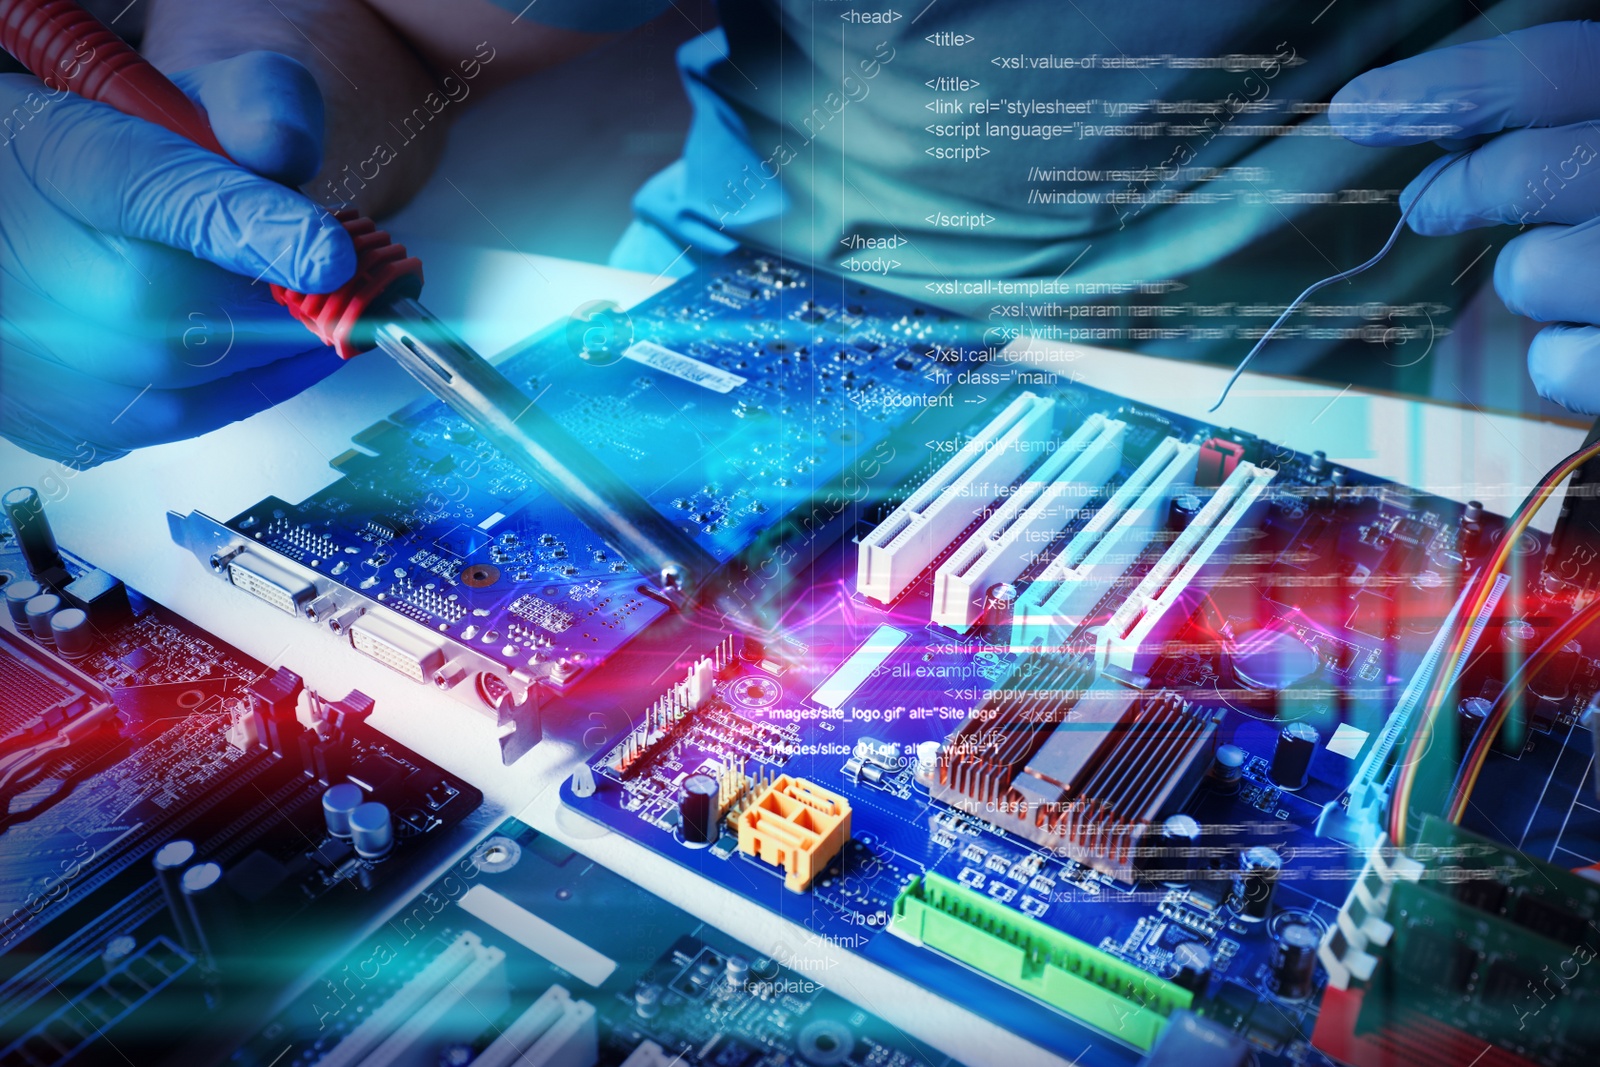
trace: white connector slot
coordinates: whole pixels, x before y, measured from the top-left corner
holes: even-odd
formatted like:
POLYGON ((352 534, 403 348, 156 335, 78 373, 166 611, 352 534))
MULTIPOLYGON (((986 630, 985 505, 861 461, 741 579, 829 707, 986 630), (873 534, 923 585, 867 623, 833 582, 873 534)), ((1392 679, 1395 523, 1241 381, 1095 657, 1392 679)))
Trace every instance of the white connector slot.
POLYGON ((1036 460, 1051 437, 1054 400, 1023 392, 860 543, 857 588, 861 594, 886 604, 896 599, 945 547, 1036 460))
POLYGON ((1069 524, 1119 470, 1126 424, 1095 413, 1050 456, 935 573, 932 622, 965 631, 978 622, 987 590, 997 583, 1014 581, 1038 552, 1069 524))
POLYGON ((347 627, 351 642, 355 650, 416 681, 426 683, 443 664, 445 656, 440 642, 413 629, 408 623, 373 610, 361 616, 347 627))
POLYGON ((1240 528, 1247 526, 1277 472, 1241 461, 1209 500, 1116 611, 1099 635, 1100 663, 1134 675, 1142 675, 1160 653, 1162 645, 1193 612, 1203 591, 1200 584, 1204 576, 1225 566, 1244 534, 1240 528))
POLYGON ((483 943, 477 934, 468 931, 461 935, 345 1036, 318 1063, 318 1067, 433 1067, 441 1045, 471 1039, 483 1031, 509 1006, 509 993, 504 969, 505 951, 483 943))
POLYGON ((234 586, 290 615, 299 615, 301 607, 313 599, 316 591, 312 581, 273 561, 246 551, 238 554, 227 565, 227 576, 234 586))
POLYGON ((472 1061, 473 1067, 593 1067, 598 1060, 598 1037, 595 1008, 586 1001, 574 1000, 564 986, 552 985, 472 1061))
POLYGON ((1022 593, 1016 604, 1011 645, 1024 649, 1038 642, 1050 647, 1065 638, 1148 547, 1156 531, 1165 525, 1172 497, 1193 486, 1199 447, 1166 438, 1084 525, 1063 550, 1022 593))

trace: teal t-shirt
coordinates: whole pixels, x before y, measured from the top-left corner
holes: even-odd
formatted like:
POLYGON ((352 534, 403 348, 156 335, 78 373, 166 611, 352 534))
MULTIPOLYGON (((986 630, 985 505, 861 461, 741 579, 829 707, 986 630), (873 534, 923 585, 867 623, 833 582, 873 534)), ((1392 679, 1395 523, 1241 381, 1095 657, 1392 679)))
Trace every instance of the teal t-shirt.
MULTIPOLYGON (((1358 72, 1438 46, 1570 16, 1577 4, 1398 0, 1383 4, 1186 3, 1163 0, 1110 4, 1076 0, 724 0, 720 28, 683 46, 678 63, 695 113, 681 159, 646 183, 634 201, 638 220, 612 256, 618 266, 682 273, 697 259, 749 243, 990 322, 997 337, 1014 331, 1192 358, 1235 360, 1305 284, 1370 257, 1399 216, 1394 196, 1439 148, 1370 149, 1335 136, 1323 111, 1334 92, 1358 72)), ((1328 289, 1270 345, 1262 367, 1407 388, 1407 368, 1426 337, 1440 334, 1494 258, 1480 255, 1489 239, 1482 232, 1458 238, 1402 237, 1388 263, 1351 282, 1328 289)), ((1415 115, 1418 125, 1446 134, 1448 109, 1415 115)))

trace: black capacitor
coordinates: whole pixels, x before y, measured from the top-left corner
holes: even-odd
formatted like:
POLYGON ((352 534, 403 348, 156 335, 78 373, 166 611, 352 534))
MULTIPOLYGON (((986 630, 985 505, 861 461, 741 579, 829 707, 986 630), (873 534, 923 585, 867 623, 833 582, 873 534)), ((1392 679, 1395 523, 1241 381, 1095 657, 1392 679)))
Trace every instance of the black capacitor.
POLYGON ((1176 969, 1172 982, 1198 996, 1204 995, 1210 980, 1213 964, 1213 953, 1204 945, 1190 940, 1178 945, 1173 952, 1173 959, 1176 969))
POLYGON ((1198 514, 1205 503, 1197 493, 1182 493, 1173 497, 1171 504, 1170 523, 1173 529, 1178 530, 1186 528, 1198 514))
POLYGON ((1481 553, 1486 543, 1484 520, 1486 511, 1480 501, 1468 501, 1461 515, 1457 545, 1458 551, 1465 557, 1475 557, 1481 553))
POLYGON ((4 588, 7 608, 13 622, 20 632, 28 633, 28 621, 26 611, 26 603, 44 593, 43 587, 37 582, 23 579, 12 582, 4 588))
POLYGON ((1210 773, 1225 787, 1224 792, 1236 791, 1242 778, 1244 764, 1247 758, 1247 753, 1237 745, 1225 744, 1218 747, 1215 753, 1210 773))
POLYGON ((215 971, 228 953, 228 946, 236 919, 222 867, 218 863, 208 861, 192 865, 182 873, 179 883, 180 891, 196 936, 198 953, 208 967, 215 971))
POLYGON ((376 860, 386 855, 392 850, 395 839, 391 813, 385 804, 375 801, 366 801, 355 808, 349 813, 348 822, 351 833, 351 841, 358 855, 365 859, 376 860))
POLYGON ((1163 881, 1170 885, 1186 884, 1203 862, 1200 851, 1201 826, 1195 818, 1187 814, 1179 813, 1167 818, 1162 825, 1161 842, 1163 854, 1155 864, 1163 873, 1163 881))
POLYGON ((1559 702, 1566 700, 1570 696, 1582 658, 1582 646, 1576 641, 1568 641, 1550 659, 1545 668, 1528 681, 1527 687, 1530 692, 1546 701, 1559 702))
POLYGON ((6 492, 0 501, 14 531, 19 549, 31 574, 45 580, 52 580, 66 576, 65 565, 44 512, 43 503, 36 489, 29 487, 17 487, 6 492))
POLYGON ((1284 726, 1279 733, 1272 756, 1269 773, 1273 781, 1285 790, 1293 791, 1303 788, 1308 780, 1310 764, 1320 738, 1317 730, 1306 722, 1293 722, 1284 726))
POLYGON ((1284 924, 1274 937, 1271 966, 1275 989, 1279 996, 1292 999, 1301 999, 1313 992, 1316 955, 1319 939, 1316 931, 1309 925, 1298 922, 1284 924))
POLYGON ((1240 920, 1253 923, 1265 920, 1271 912, 1272 903, 1282 866, 1281 856, 1274 850, 1265 846, 1253 846, 1241 852, 1238 871, 1235 875, 1231 904, 1240 920))
POLYGON ((42 642, 53 643, 55 634, 51 626, 51 619, 61 607, 60 597, 53 593, 44 593, 28 601, 24 606, 24 614, 27 625, 33 636, 42 642))
POLYGON ((52 615, 50 622, 53 640, 59 653, 69 659, 81 658, 93 650, 96 635, 85 612, 78 608, 65 608, 52 615))
POLYGON ((716 778, 708 774, 698 773, 687 777, 680 787, 678 805, 681 832, 684 842, 694 846, 704 846, 712 843, 720 836, 716 822, 720 785, 716 778))
POLYGON ((1013 625, 1015 606, 1019 593, 1015 585, 1004 581, 989 587, 986 593, 981 622, 984 630, 995 638, 998 643, 1008 644, 1013 625))
POLYGON ((186 904, 181 893, 180 882, 183 870, 190 865, 196 854, 196 847, 190 840, 175 839, 159 847, 153 855, 152 862, 158 883, 174 926, 183 945, 192 955, 200 952, 200 945, 186 904))
POLYGON ((1459 702, 1457 714, 1459 752, 1464 753, 1476 739, 1480 730, 1484 727, 1493 705, 1488 699, 1481 697, 1466 697, 1459 702))
POLYGON ((350 782, 344 782, 331 786, 323 792, 322 803, 326 828, 332 836, 347 839, 352 836, 350 815, 367 800, 360 786, 350 782))

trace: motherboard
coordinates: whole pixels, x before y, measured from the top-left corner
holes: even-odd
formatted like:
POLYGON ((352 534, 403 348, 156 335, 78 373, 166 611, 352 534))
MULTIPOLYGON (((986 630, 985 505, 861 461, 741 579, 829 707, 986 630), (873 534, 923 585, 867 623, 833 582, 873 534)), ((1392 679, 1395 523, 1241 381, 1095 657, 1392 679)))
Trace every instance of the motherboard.
POLYGON ((395 919, 327 970, 227 1061, 240 1067, 436 1062, 448 1064, 667 1067, 672 1064, 714 1064, 718 1067, 959 1067, 952 1061, 825 988, 814 976, 739 943, 514 819, 506 821, 399 911, 395 919))
POLYGON ((501 369, 743 582, 772 625, 743 630, 676 609, 437 403, 416 406, 359 435, 330 487, 297 504, 270 497, 229 520, 172 515, 173 536, 220 578, 423 684, 451 691, 497 715, 507 760, 547 732, 588 753, 562 792, 567 805, 708 879, 1079 1064, 1392 1062, 1575 1065, 1600 1041, 1583 1006, 1600 994, 1592 869, 1600 852, 1592 747, 1600 723, 1594 502, 1575 492, 1553 537, 1533 531, 1527 507, 1504 518, 1216 425, 1075 384, 1038 342, 997 343, 972 323, 756 252, 738 252, 608 321, 600 339, 560 328, 507 355, 501 369))
MULTIPOLYGON (((270 497, 223 523, 201 513, 169 515, 173 537, 222 578, 280 609, 304 617, 367 656, 495 715, 508 763, 542 736, 538 712, 661 616, 668 608, 631 567, 442 404, 429 401, 356 434, 354 448, 332 462, 342 477, 298 504, 270 497)), ((781 517, 805 513, 825 487, 894 465, 890 431, 923 415, 949 413, 948 373, 931 374, 928 354, 966 329, 951 317, 837 280, 824 297, 808 273, 750 253, 702 290, 670 289, 616 320, 589 327, 604 340, 574 343, 564 327, 504 359, 500 369, 556 420, 720 562, 746 550, 781 517)))
POLYGON ((460 846, 456 833, 483 802, 479 790, 371 727, 372 700, 357 691, 333 699, 308 690, 290 669, 261 664, 55 544, 38 493, 20 488, 4 495, 10 523, 0 533, 0 588, 9 609, 0 648, 0 1062, 21 1067, 107 1062, 202 1062, 232 1041, 329 942, 352 935, 369 914, 460 846))
MULTIPOLYGON (((1457 610, 1470 564, 1493 540, 1492 517, 1224 430, 1070 386, 1005 394, 938 454, 949 458, 867 510, 838 551, 818 561, 775 641, 736 636, 698 650, 659 693, 609 674, 607 696, 636 692, 640 719, 565 787, 568 803, 721 884, 958 1002, 980 996, 984 1012, 1044 1047, 1085 1063, 1129 1063, 1157 1048, 1175 1012, 1192 1011, 1232 1039, 1229 1062, 1315 1062, 1319 1006, 1349 901, 1371 859, 1395 852, 1375 817, 1399 756, 1394 746, 1438 662, 1441 627, 1457 610), (1062 1016, 1118 1039, 1100 1041, 1062 1016)), ((1591 736, 1580 720, 1600 677, 1574 642, 1544 667, 1486 769, 1480 806, 1464 823, 1555 862, 1550 879, 1600 857, 1600 823, 1592 818, 1591 736)), ((1446 743, 1464 749, 1521 661, 1571 608, 1548 593, 1528 599, 1501 588, 1472 624, 1479 642, 1446 743)), ((1551 953, 1572 952, 1591 933, 1592 895, 1575 890, 1551 953)), ((1574 1063, 1596 1036, 1576 1021, 1536 1062, 1574 1063)), ((1468 966, 1451 995, 1528 996, 1515 979, 1493 982, 1468 966)), ((1549 556, 1545 538, 1526 532, 1512 554, 1534 569, 1549 556)), ((1350 1062, 1371 1062, 1331 1036, 1319 1043, 1350 1062)), ((1477 1036, 1517 1035, 1504 1018, 1477 1036)))

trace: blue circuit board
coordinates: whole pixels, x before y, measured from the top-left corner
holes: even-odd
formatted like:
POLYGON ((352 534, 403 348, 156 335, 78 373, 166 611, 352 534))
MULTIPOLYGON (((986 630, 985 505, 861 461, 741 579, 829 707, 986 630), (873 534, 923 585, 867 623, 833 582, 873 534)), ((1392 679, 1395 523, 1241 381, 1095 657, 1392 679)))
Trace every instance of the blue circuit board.
POLYGON ((490 1050, 501 1034, 517 1034, 517 1016, 554 985, 588 1008, 585 1058, 540 1059, 536 1053, 518 1062, 662 1065, 674 1063, 740 1067, 959 1067, 953 1061, 779 960, 758 953, 512 818, 401 907, 397 917, 338 961, 226 1061, 239 1067, 304 1067, 330 1056, 350 1059, 340 1044, 361 1042, 363 1022, 388 1010, 406 984, 464 934, 505 957, 486 982, 489 1006, 473 1014, 447 1044, 436 1035, 416 1042, 424 1053, 441 1045, 458 1047, 457 1060, 466 1063, 471 1053, 508 1063, 490 1050))
MULTIPOLYGON (((933 358, 936 338, 950 346, 967 328, 949 316, 864 287, 795 269, 755 253, 741 253, 627 312, 626 340, 602 357, 574 348, 565 329, 548 332, 501 362, 507 377, 720 561, 733 557, 779 517, 799 510, 851 466, 875 455, 893 429, 933 408, 949 408, 948 377, 928 371, 961 356, 933 358)), ((269 497, 231 519, 226 527, 327 581, 383 605, 429 631, 467 645, 512 669, 567 659, 575 669, 600 662, 667 610, 641 589, 640 575, 442 404, 426 401, 366 430, 334 464, 344 477, 300 504, 269 497)))
MULTIPOLYGON (((11 763, 0 798, 0 1061, 32 1067, 65 1063, 206 1061, 205 1046, 235 1023, 208 1010, 219 997, 240 1017, 267 1009, 282 983, 410 886, 408 871, 425 872, 459 846, 456 836, 483 801, 479 790, 367 724, 372 704, 357 692, 336 701, 307 692, 293 672, 270 668, 73 554, 63 551, 48 580, 88 605, 89 636, 71 655, 25 626, 0 625, 0 740, 11 763), (234 897, 201 938, 167 900, 151 857, 174 841, 187 843, 193 861, 218 863, 234 897), (387 804, 395 844, 389 854, 368 859, 325 831, 324 793, 333 783, 360 783, 359 793, 387 804), (341 726, 307 730, 295 718, 304 709, 335 707, 351 715, 341 726), (269 730, 262 717, 267 706, 279 717, 269 730)), ((9 523, 0 532, 0 590, 39 584, 9 523)))
MULTIPOLYGON (((784 640, 752 656, 729 656, 714 699, 629 776, 617 773, 617 736, 592 747, 593 793, 562 793, 573 807, 818 934, 897 971, 1078 1063, 1136 1063, 1142 1052, 948 958, 885 932, 897 897, 911 880, 932 872, 1157 976, 1172 976, 1179 945, 1202 944, 1215 962, 1199 1002, 1204 1014, 1247 1039, 1263 1062, 1324 1062, 1310 1043, 1318 994, 1281 996, 1272 976, 1274 934, 1287 922, 1326 931, 1364 863, 1360 849, 1331 830, 1351 780, 1419 663, 1459 588, 1460 505, 1345 470, 1330 504, 1326 461, 1078 386, 1056 387, 1058 432, 1068 433, 1094 412, 1130 426, 1117 479, 1125 478, 1163 439, 1233 441, 1250 461, 1277 470, 1271 498, 1250 545, 1208 589, 1208 602, 1164 653, 1148 684, 1180 693, 1217 718, 1216 745, 1236 745, 1246 755, 1234 780, 1209 773, 1181 809, 1206 827, 1210 872, 1181 885, 1122 880, 1049 851, 934 799, 913 770, 918 745, 946 738, 1033 654, 1013 648, 1006 632, 957 632, 929 623, 933 566, 888 607, 855 592, 856 543, 928 471, 927 463, 817 563, 783 617, 784 640), (805 779, 849 800, 852 840, 807 893, 787 890, 781 869, 740 851, 731 827, 709 849, 686 848, 679 824, 680 787, 686 776, 732 766, 762 781, 779 773, 805 779), (1205 635, 1271 631, 1288 634, 1316 656, 1313 682, 1269 696, 1239 686, 1205 635), (1285 858, 1271 917, 1264 923, 1239 923, 1228 906, 1238 855, 1260 844, 1285 858), (1304 788, 1286 789, 1273 780, 1268 763, 1284 721, 1313 724, 1320 738, 1304 788), (818 689, 885 636, 893 646, 841 703, 817 701, 818 689)), ((1558 763, 1596 676, 1593 662, 1578 665, 1573 691, 1562 701, 1543 702, 1519 759, 1558 763)), ((1584 759, 1571 753, 1545 796, 1524 795, 1509 806, 1538 826, 1558 823, 1584 786, 1584 759)), ((644 710, 662 689, 610 677, 595 680, 608 702, 644 710)), ((1593 823, 1566 826, 1562 847, 1583 857, 1600 851, 1593 823)), ((1167 546, 1155 545, 1104 600, 1109 610, 1167 546)), ((1484 793, 1519 792, 1507 780, 1517 759, 1492 761, 1484 793)), ((1521 552, 1530 559, 1543 551, 1543 539, 1531 536, 1521 552)), ((698 645, 678 666, 690 666, 707 648, 698 645)), ((975 413, 967 437, 994 412, 975 413)))
MULTIPOLYGON (((909 885, 930 878, 1156 979, 1172 980, 1200 949, 1209 964, 1192 1002, 1268 1063, 1322 1063, 1311 1042, 1326 977, 1286 993, 1274 969, 1284 928, 1326 932, 1364 864, 1374 815, 1350 816, 1351 799, 1455 601, 1504 521, 1301 452, 1074 384, 1037 366, 1011 363, 972 323, 748 250, 708 265, 609 324, 597 350, 565 323, 504 359, 507 375, 718 560, 736 560, 776 621, 776 636, 754 643, 668 609, 606 544, 563 512, 442 405, 423 402, 362 433, 334 465, 344 477, 299 505, 271 497, 227 522, 223 537, 185 541, 202 557, 233 539, 302 569, 310 607, 335 598, 333 621, 382 605, 449 647, 535 678, 547 732, 585 750, 596 789, 563 796, 576 809, 846 948, 860 953, 1070 1059, 1095 1066, 1135 1063, 1151 1035, 1109 1032, 887 930, 909 885), (1173 696, 1190 724, 1205 724, 1205 766, 1161 812, 1188 814, 1204 828, 1205 862, 1176 882, 1134 876, 1038 845, 931 790, 918 749, 949 741, 976 712, 1041 672, 1076 670, 1102 628, 1239 465, 1272 475, 1261 496, 1140 672, 1104 670, 1096 688, 1173 696), (1153 535, 1058 648, 1025 647, 1002 617, 957 630, 935 623, 936 570, 1094 418, 1120 424, 1116 467, 1076 516, 1050 528, 1013 584, 1022 597, 1103 502, 1173 441, 1206 457, 1153 535), (859 592, 858 555, 902 503, 1026 396, 1048 400, 1048 440, 1027 467, 985 489, 989 502, 887 599, 859 592), (679 804, 684 780, 695 773, 742 782, 747 799, 780 774, 816 785, 850 804, 850 839, 803 893, 786 888, 783 870, 740 851, 732 819, 708 848, 684 845, 679 804), (1270 914, 1245 921, 1235 908, 1241 857, 1259 846, 1283 860, 1270 914), (1304 785, 1285 787, 1272 757, 1289 723, 1316 731, 1304 785), (1229 747, 1231 770, 1208 761, 1229 747)), ((1490 758, 1466 824, 1570 867, 1600 854, 1594 822, 1574 817, 1591 770, 1578 745, 1580 709, 1600 685, 1600 665, 1580 650, 1549 670, 1565 680, 1525 702, 1511 736, 1490 758)), ((1546 630, 1594 590, 1550 571, 1547 539, 1527 533, 1512 552, 1512 591, 1483 620, 1487 642, 1459 683, 1459 697, 1492 702, 1515 667, 1513 629, 1546 630)))

